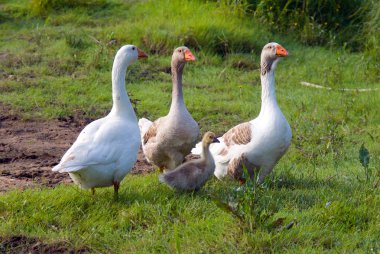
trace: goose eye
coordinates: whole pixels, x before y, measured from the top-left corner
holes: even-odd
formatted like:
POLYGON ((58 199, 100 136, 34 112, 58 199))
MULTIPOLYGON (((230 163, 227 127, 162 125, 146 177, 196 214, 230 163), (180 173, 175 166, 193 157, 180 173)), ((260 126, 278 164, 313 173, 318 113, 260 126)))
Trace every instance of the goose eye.
POLYGON ((270 49, 272 49, 272 46, 267 47, 270 49))
POLYGON ((135 50, 135 47, 132 47, 132 50, 135 50))
POLYGON ((183 50, 178 50, 179 53, 183 52, 181 51, 183 50))

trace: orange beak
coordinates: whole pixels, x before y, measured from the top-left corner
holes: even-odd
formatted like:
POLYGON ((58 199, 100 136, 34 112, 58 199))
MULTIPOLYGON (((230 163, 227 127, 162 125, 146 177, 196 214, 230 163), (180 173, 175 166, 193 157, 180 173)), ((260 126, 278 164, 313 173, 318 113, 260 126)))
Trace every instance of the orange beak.
POLYGON ((287 50, 283 47, 281 45, 277 44, 276 47, 276 54, 277 56, 286 57, 288 56, 288 54, 287 50))
POLYGON ((196 59, 195 57, 190 50, 186 49, 184 53, 185 55, 185 61, 195 61, 196 59))
POLYGON ((147 54, 138 48, 137 47, 138 55, 138 59, 142 58, 146 58, 149 56, 147 54))

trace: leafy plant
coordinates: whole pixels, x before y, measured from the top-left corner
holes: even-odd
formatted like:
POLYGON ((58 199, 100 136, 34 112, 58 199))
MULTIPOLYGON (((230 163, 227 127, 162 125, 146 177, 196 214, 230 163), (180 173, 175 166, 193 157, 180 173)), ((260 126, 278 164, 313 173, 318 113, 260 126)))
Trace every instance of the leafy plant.
POLYGON ((261 209, 256 205, 258 201, 260 193, 262 192, 263 188, 258 188, 256 181, 257 177, 257 171, 252 179, 245 166, 243 168, 243 179, 246 179, 245 183, 239 186, 234 186, 224 193, 221 198, 213 198, 216 204, 224 210, 231 213, 240 219, 244 226, 247 230, 252 231, 259 225, 263 224, 273 213, 265 209, 261 209))
POLYGON ((371 172, 369 167, 370 157, 369 151, 365 147, 363 143, 359 151, 359 159, 361 164, 364 168, 365 169, 366 181, 368 182, 370 180, 371 172))

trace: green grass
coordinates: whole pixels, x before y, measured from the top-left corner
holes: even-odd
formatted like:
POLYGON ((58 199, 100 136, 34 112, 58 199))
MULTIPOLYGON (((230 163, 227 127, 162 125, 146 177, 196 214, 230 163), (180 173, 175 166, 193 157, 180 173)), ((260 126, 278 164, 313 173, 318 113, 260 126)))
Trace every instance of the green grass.
POLYGON ((279 103, 293 130, 293 136, 291 148, 264 185, 254 191, 238 192, 234 183, 212 180, 200 193, 190 194, 176 193, 158 183, 157 174, 127 177, 123 182, 119 202, 113 201, 111 188, 99 190, 95 196, 74 186, 60 186, 53 189, 34 189, 8 192, 0 196, 0 236, 23 235, 40 238, 47 242, 66 241, 79 248, 85 246, 94 252, 112 252, 245 253, 288 253, 353 252, 380 252, 379 187, 375 185, 380 173, 380 137, 379 90, 367 93, 339 91, 340 88, 380 88, 380 77, 369 56, 362 53, 351 53, 339 48, 306 47, 287 37, 280 37, 265 30, 263 26, 220 3, 195 1, 161 1, 159 5, 149 1, 97 1, 94 7, 79 6, 64 9, 52 7, 42 18, 32 15, 26 0, 4 2, 0 7, 0 102, 9 104, 25 118, 45 119, 71 115, 78 111, 84 112, 85 116, 95 118, 105 115, 111 107, 111 68, 114 55, 120 46, 132 42, 150 54, 149 59, 135 64, 128 70, 127 89, 135 102, 138 116, 154 119, 167 113, 171 98, 171 76, 163 71, 170 66, 170 56, 173 48, 183 44, 188 45, 197 57, 197 62, 187 64, 184 75, 184 94, 187 107, 204 132, 208 130, 221 134, 238 123, 254 118, 260 109, 259 51, 267 41, 278 41, 290 52, 290 56, 279 63, 276 72, 276 90, 279 103), (370 152, 369 181, 359 159, 359 149, 363 143, 370 152), (332 87, 331 91, 300 86, 301 81, 332 87), (293 221, 295 225, 287 231, 286 226, 293 221))
POLYGON ((224 235, 232 240, 239 231, 233 218, 219 209, 209 201, 206 193, 181 195, 173 192, 164 186, 158 183, 156 173, 143 178, 141 177, 129 176, 126 180, 127 184, 122 190, 119 201, 113 201, 108 190, 101 190, 94 196, 75 187, 63 186, 50 190, 29 190, 22 193, 14 192, 9 193, 6 198, 1 201, 1 215, 12 218, 7 222, 2 220, 1 234, 11 231, 15 234, 28 234, 50 239, 62 239, 69 240, 75 247, 88 246, 93 250, 97 250, 101 252, 114 250, 121 253, 140 251, 154 252, 169 250, 173 252, 182 250, 193 251, 201 249, 204 244, 213 243, 215 250, 226 250, 230 248, 232 243, 217 244, 224 235), (37 199, 43 202, 30 202, 37 199), (21 227, 15 227, 15 223, 21 227))
POLYGON ((307 253, 334 250, 346 253, 374 250, 374 254, 380 249, 378 238, 380 237, 378 215, 380 200, 378 193, 368 185, 359 185, 355 177, 344 180, 339 177, 332 179, 313 177, 306 177, 302 174, 295 175, 287 173, 275 177, 264 187, 257 190, 253 214, 245 217, 250 223, 241 220, 232 213, 220 208, 215 200, 224 200, 234 191, 229 182, 212 181, 201 192, 193 194, 176 193, 158 182, 156 174, 144 176, 127 176, 123 183, 119 200, 113 201, 111 188, 99 190, 95 196, 76 187, 64 185, 51 189, 32 189, 24 191, 12 191, 0 197, 0 219, 2 224, 0 235, 24 235, 41 238, 48 242, 66 241, 76 248, 86 247, 94 252, 137 252, 141 253, 172 252, 192 253, 201 251, 209 253, 253 252, 257 253, 278 252, 288 253, 301 252, 307 253), (296 224, 289 230, 285 228, 292 220, 296 224), (326 207, 327 202, 332 203, 326 207))

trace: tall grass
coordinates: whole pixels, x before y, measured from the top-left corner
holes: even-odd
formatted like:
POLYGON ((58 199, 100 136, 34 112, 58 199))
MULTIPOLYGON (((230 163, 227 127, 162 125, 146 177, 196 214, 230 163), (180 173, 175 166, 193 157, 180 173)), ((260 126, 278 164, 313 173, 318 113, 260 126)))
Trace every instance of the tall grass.
POLYGON ((163 0, 157 6, 154 1, 142 2, 134 4, 130 10, 129 20, 121 25, 115 33, 115 36, 124 37, 121 35, 127 33, 129 37, 139 38, 139 42, 152 53, 171 53, 174 47, 178 45, 185 45, 197 50, 208 53, 223 55, 234 52, 250 52, 253 50, 259 52, 263 44, 269 40, 271 35, 267 30, 262 28, 253 21, 237 15, 235 11, 226 5, 218 5, 212 2, 192 1, 173 1, 163 0))
POLYGON ((296 35, 301 42, 311 45, 319 45, 334 44, 341 45, 345 43, 352 48, 357 49, 361 46, 358 41, 357 33, 363 28, 362 25, 368 5, 368 1, 354 0, 300 0, 246 0, 249 4, 249 9, 257 19, 268 26, 274 31, 289 34, 296 35))
POLYGON ((363 42, 365 46, 365 52, 367 57, 369 57, 369 69, 370 69, 369 73, 374 75, 377 80, 380 80, 380 1, 371 1, 371 4, 368 13, 365 25, 364 32, 365 36, 363 38, 363 42))
MULTIPOLYGON (((366 51, 373 69, 378 72, 379 53, 378 46, 380 5, 378 1, 370 0, 336 0, 332 1, 326 0, 313 1, 309 0, 250 0, 234 1, 228 0, 204 2, 199 0, 173 1, 164 0, 158 2, 150 0, 124 3, 132 8, 125 17, 125 21, 118 24, 112 32, 107 35, 122 40, 130 41, 148 48, 150 53, 163 53, 168 54, 177 45, 183 44, 192 48, 224 56, 230 53, 260 51, 261 45, 273 39, 273 33, 281 33, 309 45, 321 45, 339 47, 343 47, 347 49, 366 51)), ((54 12, 77 8, 81 8, 92 12, 103 9, 107 6, 119 6, 120 2, 109 0, 81 0, 77 1, 47 0, 30 0, 30 14, 39 16, 47 17, 54 12)))
POLYGON ((98 8, 104 8, 107 4, 107 0, 31 0, 30 3, 30 7, 31 13, 32 15, 41 16, 45 17, 45 16, 49 15, 49 13, 56 10, 76 8, 78 7, 91 8, 91 9, 98 8))
POLYGON ((263 24, 269 31, 289 36, 304 44, 311 45, 319 45, 343 48, 350 51, 360 51, 365 52, 367 58, 363 61, 368 65, 368 77, 375 80, 380 80, 380 30, 380 2, 373 0, 315 0, 247 0, 237 1, 224 0, 219 1, 233 10, 238 10, 239 14, 244 13, 249 17, 254 19, 258 23, 263 24))
MULTIPOLYGON (((262 27, 252 19, 247 19, 239 4, 236 9, 225 3, 204 2, 199 0, 171 1, 167 0, 159 1, 148 0, 122 4, 130 7, 127 12, 124 8, 124 13, 118 13, 125 19, 111 28, 104 28, 98 36, 109 37, 118 41, 127 41, 142 45, 151 53, 168 54, 172 52, 173 48, 179 45, 184 45, 203 52, 215 54, 224 56, 229 53, 238 52, 248 53, 254 51, 259 52, 263 44, 269 41, 272 36, 267 29, 262 27)), ((60 25, 63 23, 50 18, 57 12, 62 12, 74 8, 81 8, 82 12, 99 17, 99 13, 93 14, 98 10, 103 9, 107 10, 106 6, 121 6, 119 1, 97 0, 64 1, 60 0, 32 0, 30 6, 31 14, 46 18, 50 22, 60 25)), ((108 20, 114 19, 115 8, 110 8, 113 12, 104 11, 108 20)), ((65 22, 74 22, 72 17, 65 22)))

